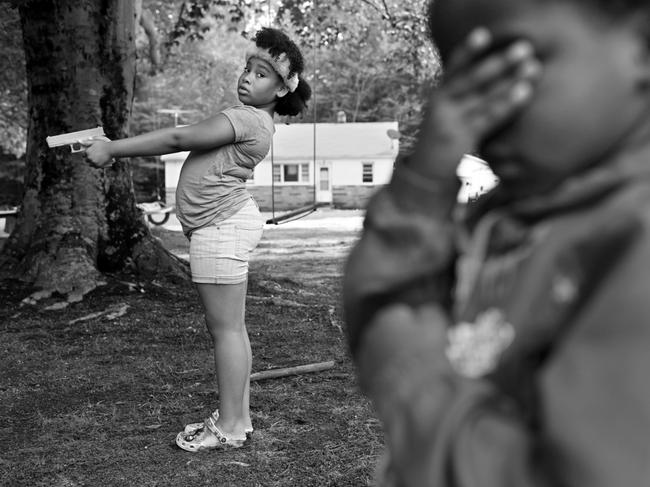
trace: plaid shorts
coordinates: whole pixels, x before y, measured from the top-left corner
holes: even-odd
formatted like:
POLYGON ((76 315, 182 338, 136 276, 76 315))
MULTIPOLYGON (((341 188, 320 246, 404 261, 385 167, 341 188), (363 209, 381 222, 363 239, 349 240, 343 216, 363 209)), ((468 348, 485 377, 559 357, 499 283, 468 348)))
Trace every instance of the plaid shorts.
POLYGON ((246 205, 233 216, 223 221, 199 229, 193 232, 190 241, 190 265, 193 282, 198 283, 225 284, 238 284, 246 281, 248 274, 248 265, 250 254, 257 246, 262 236, 264 222, 256 204, 251 197, 246 205))

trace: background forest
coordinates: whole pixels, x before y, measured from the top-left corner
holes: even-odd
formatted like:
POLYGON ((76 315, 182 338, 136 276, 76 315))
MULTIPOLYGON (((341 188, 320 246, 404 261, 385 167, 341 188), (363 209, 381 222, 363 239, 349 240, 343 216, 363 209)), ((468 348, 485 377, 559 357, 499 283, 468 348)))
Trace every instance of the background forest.
MULTIPOLYGON (((333 122, 339 111, 345 111, 348 122, 363 122, 397 120, 402 128, 402 144, 408 146, 419 115, 423 85, 437 73, 436 58, 427 39, 422 0, 381 1, 335 0, 326 2, 291 0, 143 0, 137 4, 140 14, 137 32, 137 76, 129 131, 134 134, 175 123, 193 123, 236 102, 235 83, 243 62, 243 50, 258 27, 269 24, 281 27, 299 40, 307 59, 306 78, 316 91, 308 113, 295 122, 333 122)), ((0 2, 0 64, 5 68, 0 73, 0 147, 3 153, 19 157, 24 153, 27 118, 27 86, 18 12, 8 3, 0 2)))

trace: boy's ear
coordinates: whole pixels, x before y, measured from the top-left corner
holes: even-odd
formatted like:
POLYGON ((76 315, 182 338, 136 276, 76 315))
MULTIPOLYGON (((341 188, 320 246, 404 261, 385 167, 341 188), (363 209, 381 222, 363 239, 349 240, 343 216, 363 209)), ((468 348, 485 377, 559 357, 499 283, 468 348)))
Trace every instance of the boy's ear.
POLYGON ((284 87, 282 88, 276 92, 276 96, 279 98, 281 98, 287 95, 289 91, 288 88, 284 87))

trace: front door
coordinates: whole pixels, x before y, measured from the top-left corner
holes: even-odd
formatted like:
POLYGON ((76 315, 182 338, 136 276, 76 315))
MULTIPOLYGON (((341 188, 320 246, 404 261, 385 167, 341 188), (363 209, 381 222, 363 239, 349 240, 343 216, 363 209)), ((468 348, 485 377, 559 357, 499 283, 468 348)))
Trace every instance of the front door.
POLYGON ((332 166, 330 162, 324 162, 322 161, 317 163, 317 189, 316 200, 320 203, 331 203, 333 198, 332 197, 331 166, 332 166))

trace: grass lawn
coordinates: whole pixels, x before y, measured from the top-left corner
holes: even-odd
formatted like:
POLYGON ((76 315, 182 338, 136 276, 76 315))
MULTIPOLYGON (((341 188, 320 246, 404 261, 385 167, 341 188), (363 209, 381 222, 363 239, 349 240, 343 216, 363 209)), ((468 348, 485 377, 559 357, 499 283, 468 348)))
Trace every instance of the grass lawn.
MULTIPOLYGON (((79 303, 54 312, 19 303, 30 291, 15 282, 0 282, 0 440, 0 484, 10 486, 251 486, 362 486, 371 484, 374 465, 382 449, 382 431, 366 400, 359 394, 341 325, 339 293, 342 263, 354 231, 288 227, 269 231, 260 247, 260 257, 251 263, 247 320, 254 356, 254 371, 334 360, 335 366, 327 371, 252 382, 251 404, 255 433, 250 444, 239 450, 197 454, 186 453, 175 446, 173 440, 184 424, 205 418, 217 404, 211 347, 198 301, 192 286, 135 281, 125 277, 114 279, 79 303), (314 244, 319 235, 328 240, 314 244)), ((168 247, 182 253, 184 241, 177 233, 154 228, 168 247)))

